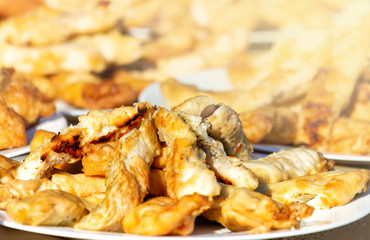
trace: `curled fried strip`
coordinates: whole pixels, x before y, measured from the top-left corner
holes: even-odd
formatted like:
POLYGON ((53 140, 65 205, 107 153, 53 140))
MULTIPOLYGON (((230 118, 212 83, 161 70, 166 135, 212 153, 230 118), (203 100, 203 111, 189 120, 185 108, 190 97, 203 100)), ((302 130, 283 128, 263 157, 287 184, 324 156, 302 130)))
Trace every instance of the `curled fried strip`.
POLYGON ((124 232, 128 233, 154 236, 171 234, 180 235, 188 235, 192 233, 194 228, 195 218, 202 213, 202 212, 210 207, 211 203, 206 197, 198 194, 184 196, 177 200, 169 197, 159 197, 153 198, 136 207, 124 219, 122 223, 124 232))
POLYGON ((150 166, 155 156, 159 154, 159 143, 153 125, 151 117, 149 115, 141 124, 140 128, 133 130, 118 140, 116 148, 117 150, 115 155, 109 163, 106 174, 106 194, 104 200, 93 210, 87 215, 82 218, 74 227, 78 229, 105 231, 117 231, 121 230, 121 220, 131 211, 133 207, 137 206, 142 202, 148 191, 149 183, 149 176, 150 166))

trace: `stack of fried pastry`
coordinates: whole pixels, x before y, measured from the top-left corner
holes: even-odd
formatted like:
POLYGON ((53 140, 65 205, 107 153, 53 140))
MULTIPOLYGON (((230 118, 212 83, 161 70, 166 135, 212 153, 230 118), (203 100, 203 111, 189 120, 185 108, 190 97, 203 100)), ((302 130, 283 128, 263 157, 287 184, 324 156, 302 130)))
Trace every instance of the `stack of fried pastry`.
POLYGON ((17 73, 13 68, 1 68, 0 85, 0 150, 25 146, 27 143, 26 128, 37 122, 40 117, 49 117, 54 113, 55 109, 54 103, 44 95, 26 78, 21 74, 17 73))
POLYGON ((0 205, 14 221, 24 224, 39 226, 67 226, 79 229, 98 231, 114 231, 144 235, 188 235, 193 233, 197 216, 202 215, 211 221, 216 221, 232 231, 248 231, 252 233, 263 233, 275 229, 289 229, 298 227, 301 220, 311 215, 315 209, 327 209, 349 203, 356 194, 366 191, 369 175, 367 170, 347 171, 333 171, 334 162, 326 159, 318 151, 300 148, 278 152, 259 159, 252 159, 253 147, 245 135, 237 113, 225 104, 215 104, 212 98, 203 95, 187 100, 171 110, 161 107, 154 107, 147 103, 137 103, 132 106, 116 108, 110 111, 92 110, 86 115, 80 116, 77 124, 66 128, 56 135, 45 131, 37 132, 31 144, 31 152, 22 163, 0 156, 0 205))
POLYGON ((330 29, 313 29, 309 30, 300 27, 289 29, 281 35, 269 51, 248 53, 240 57, 232 64, 227 67, 233 90, 220 92, 202 91, 194 86, 183 84, 175 80, 171 79, 161 83, 161 90, 167 104, 172 107, 186 99, 198 95, 207 95, 230 106, 238 112, 247 136, 254 143, 264 143, 302 145, 321 151, 339 153, 370 155, 369 133, 370 129, 369 81, 368 74, 370 63, 368 59, 369 45, 368 37, 370 33, 370 3, 359 12, 354 11, 338 16, 337 23, 332 25, 330 29), (344 22, 348 17, 357 15, 350 21, 344 22))
POLYGON ((336 15, 349 7, 352 2, 347 0, 306 1, 302 0, 267 1, 245 0, 215 0, 211 2, 204 0, 174 0, 170 1, 160 0, 93 0, 87 2, 83 0, 34 0, 24 3, 18 0, 4 3, 0 0, 0 17, 3 16, 0 26, 0 66, 13 68, 22 73, 27 74, 34 83, 44 94, 53 99, 60 99, 78 108, 95 109, 111 108, 131 104, 136 101, 141 90, 153 81, 162 81, 170 77, 175 77, 204 69, 227 65, 237 57, 245 52, 249 45, 251 31, 265 29, 276 30, 294 23, 299 23, 309 28, 330 25, 336 19, 336 15))

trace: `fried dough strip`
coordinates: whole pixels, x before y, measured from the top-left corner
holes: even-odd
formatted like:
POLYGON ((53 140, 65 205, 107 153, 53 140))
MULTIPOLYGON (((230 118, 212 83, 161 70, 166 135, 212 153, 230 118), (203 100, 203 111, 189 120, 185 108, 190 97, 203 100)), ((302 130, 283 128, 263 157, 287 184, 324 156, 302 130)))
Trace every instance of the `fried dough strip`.
POLYGON ((106 176, 106 195, 103 201, 93 210, 74 225, 74 228, 80 229, 104 231, 117 231, 121 230, 121 220, 131 211, 133 207, 138 206, 144 199, 148 191, 149 185, 149 176, 150 166, 155 156, 160 154, 160 148, 156 133, 153 125, 151 116, 149 115, 143 120, 139 129, 135 129, 130 132, 118 140, 116 156, 113 157, 108 166, 106 176))
POLYGON ((164 142, 167 146, 163 148, 161 157, 157 161, 161 162, 159 165, 165 166, 166 174, 167 194, 173 198, 179 198, 186 195, 190 195, 196 193, 206 196, 212 197, 218 195, 220 191, 220 187, 215 175, 214 172, 209 169, 206 163, 206 155, 197 145, 197 138, 195 134, 191 129, 189 125, 180 118, 177 113, 168 111, 164 108, 160 107, 156 112, 154 116, 154 122, 157 129, 160 140, 164 142))
POLYGON ((367 183, 369 179, 369 175, 368 171, 364 169, 353 171, 332 171, 309 175, 277 183, 268 184, 264 192, 269 195, 275 200, 284 204, 297 203, 306 203, 316 209, 327 209, 332 207, 344 205, 352 200, 356 194, 367 191, 368 188, 367 183))
POLYGON ((188 114, 183 112, 179 112, 179 114, 184 121, 190 126, 192 131, 196 134, 197 139, 197 143, 203 151, 207 153, 207 163, 210 167, 222 181, 226 182, 239 187, 245 187, 251 189, 257 188, 258 184, 258 180, 249 169, 242 165, 242 161, 236 157, 228 156, 215 140, 208 136, 207 131, 205 124, 202 124, 202 120, 201 117, 188 114))
POLYGON ((228 185, 222 184, 222 190, 220 196, 215 198, 215 202, 211 209, 202 214, 207 218, 207 219, 218 222, 232 231, 251 231, 248 233, 263 233, 268 231, 271 229, 287 229, 298 226, 300 220, 309 216, 313 213, 313 208, 305 204, 296 204, 284 205, 273 200, 269 197, 260 193, 244 188, 239 188, 228 185))
POLYGON ((177 199, 166 197, 158 197, 150 199, 133 209, 123 220, 122 224, 124 232, 134 234, 153 236, 157 236, 170 234, 175 235, 190 235, 193 231, 196 217, 211 206, 212 203, 207 197, 197 194, 187 195, 177 199))
POLYGON ((89 212, 88 211, 82 199, 70 193, 58 190, 44 190, 29 196, 19 201, 8 203, 6 210, 10 217, 17 222, 23 224, 37 226, 45 225, 48 226, 71 226, 85 215, 89 212))
POLYGON ((128 132, 137 127, 141 121, 148 113, 153 111, 153 107, 146 103, 138 103, 131 107, 123 107, 117 108, 111 111, 106 111, 92 110, 86 115, 79 116, 79 123, 74 126, 67 127, 49 141, 39 147, 32 152, 27 157, 17 171, 17 178, 22 179, 36 179, 48 176, 55 165, 70 162, 75 162, 81 160, 83 156, 83 147, 87 143, 97 144, 103 142, 107 143, 116 141, 128 132))
POLYGON ((294 148, 289 150, 283 150, 279 152, 273 153, 265 157, 254 160, 243 162, 243 165, 252 171, 254 175, 258 178, 259 184, 265 184, 279 182, 306 175, 329 171, 333 166, 335 161, 325 159, 322 154, 314 150, 302 148, 294 148))
POLYGON ((17 113, 12 109, 6 106, 0 102, 0 149, 6 149, 25 146, 27 145, 26 125, 23 118, 17 113))

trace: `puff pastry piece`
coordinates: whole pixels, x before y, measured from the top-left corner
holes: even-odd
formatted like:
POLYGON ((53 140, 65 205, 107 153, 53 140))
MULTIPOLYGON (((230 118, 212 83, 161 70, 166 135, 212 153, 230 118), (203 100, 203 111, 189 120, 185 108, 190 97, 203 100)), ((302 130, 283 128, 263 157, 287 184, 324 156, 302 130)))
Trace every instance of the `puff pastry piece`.
POLYGON ((87 143, 98 144, 103 142, 108 144, 117 140, 130 131, 138 127, 142 119, 149 115, 154 111, 152 106, 146 103, 138 103, 131 107, 123 107, 117 108, 111 111, 106 111, 92 110, 86 115, 79 116, 79 123, 74 126, 67 127, 54 137, 31 153, 24 161, 17 171, 17 178, 22 179, 38 179, 50 175, 55 166, 63 163, 76 162, 82 159, 84 146, 87 143))
POLYGON ((197 193, 202 195, 211 197, 216 196, 220 193, 220 187, 214 172, 210 170, 206 162, 206 155, 201 148, 197 147, 197 139, 196 134, 192 131, 190 126, 175 112, 169 111, 164 108, 160 107, 156 112, 154 116, 154 122, 160 138, 166 145, 162 150, 162 155, 158 158, 154 164, 165 169, 166 173, 167 194, 173 198, 179 198, 186 195, 197 193))
POLYGON ((253 143, 265 142, 267 143, 291 144, 294 142, 298 124, 298 116, 295 112, 288 108, 284 107, 269 107, 251 111, 239 113, 239 118, 243 127, 244 132, 248 139, 253 143))
POLYGON ((26 125, 23 118, 17 113, 12 109, 6 106, 0 102, 0 149, 8 149, 18 147, 26 146, 27 144, 26 125))
POLYGON ((86 215, 88 211, 82 199, 72 194, 58 190, 44 190, 27 197, 19 201, 8 203, 6 210, 9 216, 18 223, 36 226, 44 225, 49 226, 73 226, 74 223, 80 220, 82 216, 86 215))
POLYGON ((0 83, 0 103, 2 103, 8 107, 13 109, 17 113, 24 119, 26 126, 28 126, 34 123, 41 117, 48 117, 52 115, 55 111, 55 106, 53 102, 42 94, 26 77, 21 74, 17 72, 12 68, 1 68, 0 83))
POLYGON ((170 234, 173 235, 190 235, 193 231, 196 217, 211 206, 212 202, 207 197, 197 194, 183 196, 178 199, 168 198, 170 197, 158 197, 150 199, 135 208, 123 219, 122 224, 124 232, 134 234, 157 236, 170 234))
POLYGON ((367 61, 366 52, 368 48, 367 32, 360 28, 351 28, 332 33, 332 38, 330 42, 336 42, 330 46, 329 57, 330 61, 320 67, 310 84, 307 94, 302 104, 302 114, 297 133, 295 144, 304 144, 314 148, 320 151, 325 151, 331 128, 334 122, 349 105, 353 91, 363 68, 364 68, 367 61))
POLYGON ((0 62, 2 66, 9 67, 13 67, 21 72, 36 75, 44 75, 57 74, 63 72, 77 71, 90 72, 101 72, 113 63, 122 64, 126 64, 131 63, 141 57, 141 41, 130 36, 123 35, 115 31, 107 33, 77 37, 70 41, 57 44, 39 47, 20 47, 7 44, 0 45, 0 62))
POLYGON ((263 233, 268 231, 271 229, 287 229, 298 226, 300 220, 310 216, 313 212, 313 208, 305 204, 290 204, 284 205, 271 199, 271 198, 263 194, 244 188, 239 188, 223 184, 221 194, 215 199, 215 203, 209 210, 202 214, 210 220, 218 222, 232 231, 250 231, 250 233, 263 233))
POLYGON ((0 35, 2 40, 14 45, 29 46, 43 46, 63 42, 68 39, 80 34, 88 34, 106 31, 112 28, 122 16, 122 11, 124 12, 131 1, 115 1, 103 2, 95 0, 87 3, 83 1, 67 1, 46 1, 46 5, 41 6, 23 14, 9 18, 3 22, 0 31, 0 35))
POLYGON ((370 122, 362 120, 354 120, 349 118, 339 117, 334 123, 330 132, 330 137, 328 142, 326 151, 330 152, 350 154, 370 155, 370 122))
POLYGON ((143 119, 138 129, 135 129, 119 139, 116 146, 117 150, 116 154, 111 160, 107 169, 106 178, 105 182, 106 186, 105 198, 100 204, 87 215, 82 218, 79 222, 74 225, 74 228, 99 231, 117 231, 121 230, 121 222, 126 215, 135 207, 141 203, 148 192, 149 184, 149 176, 150 166, 153 160, 160 152, 160 148, 158 138, 152 120, 151 115, 148 115, 146 119, 143 119))
POLYGON ((285 204, 296 203, 306 203, 316 209, 326 209, 346 204, 352 200, 356 194, 367 191, 368 188, 367 183, 369 179, 369 175, 368 171, 364 169, 353 171, 332 171, 309 175, 308 175, 278 183, 268 184, 264 192, 269 195, 275 200, 285 204))
POLYGON ((243 163, 243 165, 252 171, 254 175, 258 178, 259 184, 275 183, 306 175, 329 171, 334 165, 334 161, 325 159, 322 154, 314 150, 302 148, 295 148, 288 150, 283 150, 269 155, 265 157, 243 163))

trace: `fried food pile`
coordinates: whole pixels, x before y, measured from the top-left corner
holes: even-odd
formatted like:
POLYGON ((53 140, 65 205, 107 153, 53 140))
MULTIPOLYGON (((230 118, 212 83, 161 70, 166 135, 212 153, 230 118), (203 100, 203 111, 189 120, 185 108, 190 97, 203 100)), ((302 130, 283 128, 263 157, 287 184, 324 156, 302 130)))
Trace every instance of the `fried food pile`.
POLYGON ((232 86, 232 90, 218 92, 201 90, 194 86, 181 83, 173 79, 169 79, 161 83, 161 91, 168 106, 172 107, 191 97, 199 95, 207 95, 219 102, 225 103, 239 113, 245 133, 252 143, 284 144, 298 146, 305 146, 324 152, 363 155, 370 155, 369 135, 370 127, 369 82, 368 71, 370 64, 368 56, 369 48, 368 37, 370 33, 370 2, 355 1, 353 6, 337 15, 336 21, 326 28, 318 28, 294 27, 281 31, 280 35, 271 48, 266 51, 245 53, 239 57, 232 63, 226 67, 232 86))
POLYGON ((28 79, 11 68, 1 68, 0 85, 0 150, 24 146, 27 144, 26 128, 37 122, 40 117, 50 117, 55 111, 55 106, 52 100, 49 99, 38 90, 28 79))
POLYGON ((267 30, 278 30, 288 25, 299 23, 308 28, 331 25, 337 14, 343 12, 352 1, 346 0, 305 1, 301 0, 268 1, 252 0, 218 0, 210 2, 206 0, 174 0, 169 2, 164 0, 93 0, 87 2, 83 0, 31 0, 26 3, 18 0, 5 4, 0 1, 0 14, 3 18, 0 25, 0 66, 11 67, 24 74, 48 97, 55 100, 59 99, 77 108, 90 109, 107 109, 131 104, 138 100, 138 95, 142 89, 153 82, 160 81, 205 69, 228 65, 245 52, 250 45, 252 31, 267 30))
POLYGON ((217 104, 209 97, 199 96, 188 100, 170 110, 162 107, 154 107, 147 103, 136 103, 132 106, 123 106, 109 111, 93 110, 79 117, 79 122, 66 128, 56 135, 43 130, 33 138, 31 152, 22 163, 0 156, 0 205, 14 221, 24 224, 39 226, 67 226, 79 229, 98 231, 114 231, 151 236, 164 235, 190 235, 196 227, 195 220, 200 214, 211 221, 216 221, 232 231, 247 231, 251 233, 263 233, 275 229, 288 229, 299 226, 301 220, 311 215, 315 209, 325 209, 346 204, 358 193, 367 191, 368 171, 333 171, 334 161, 325 159, 318 151, 299 148, 274 153, 259 159, 252 159, 252 145, 244 133, 238 114, 225 104, 217 104))

